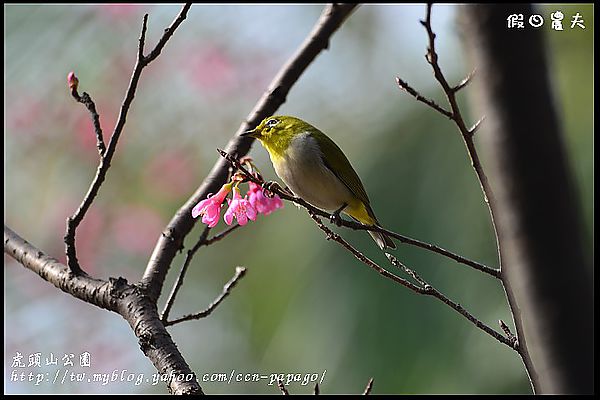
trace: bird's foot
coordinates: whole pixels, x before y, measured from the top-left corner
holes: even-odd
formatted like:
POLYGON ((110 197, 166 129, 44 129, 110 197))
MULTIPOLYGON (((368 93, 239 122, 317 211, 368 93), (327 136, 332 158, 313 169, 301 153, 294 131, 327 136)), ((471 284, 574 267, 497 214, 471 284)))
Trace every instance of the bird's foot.
POLYGON ((273 198, 275 194, 275 191, 279 191, 283 192, 283 190, 279 184, 280 183, 278 183, 274 181, 268 181, 262 184, 263 193, 266 197, 271 198, 273 198))
POLYGON ((341 207, 332 213, 329 218, 330 218, 330 222, 338 226, 342 226, 342 219, 340 215, 341 212, 346 208, 347 204, 345 202, 341 207))

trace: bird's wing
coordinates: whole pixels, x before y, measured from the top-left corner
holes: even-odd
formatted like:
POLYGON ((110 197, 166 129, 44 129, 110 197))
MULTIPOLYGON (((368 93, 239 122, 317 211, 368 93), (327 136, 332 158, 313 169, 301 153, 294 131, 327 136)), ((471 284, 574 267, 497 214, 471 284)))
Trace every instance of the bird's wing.
POLYGON ((313 135, 319 144, 322 150, 322 159, 324 164, 337 178, 341 180, 348 189, 359 199, 364 203, 369 213, 374 218, 374 214, 370 206, 370 201, 362 183, 358 175, 341 149, 328 137, 315 128, 313 135))

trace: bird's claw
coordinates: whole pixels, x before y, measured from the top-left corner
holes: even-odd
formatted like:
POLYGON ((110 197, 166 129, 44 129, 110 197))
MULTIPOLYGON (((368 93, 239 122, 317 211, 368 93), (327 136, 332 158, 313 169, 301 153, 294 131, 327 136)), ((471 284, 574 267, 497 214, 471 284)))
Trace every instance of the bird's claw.
POLYGON ((333 212, 335 213, 330 214, 330 216, 329 218, 331 223, 334 224, 339 227, 342 223, 341 220, 342 222, 341 216, 337 213, 333 212))
POLYGON ((275 191, 283 191, 281 187, 277 182, 273 181, 269 181, 262 184, 263 194, 267 197, 272 199, 275 195, 275 191))
POLYGON ((332 213, 329 218, 331 223, 334 224, 339 227, 340 226, 342 226, 342 219, 340 215, 341 212, 347 205, 348 204, 344 204, 344 205, 332 213))

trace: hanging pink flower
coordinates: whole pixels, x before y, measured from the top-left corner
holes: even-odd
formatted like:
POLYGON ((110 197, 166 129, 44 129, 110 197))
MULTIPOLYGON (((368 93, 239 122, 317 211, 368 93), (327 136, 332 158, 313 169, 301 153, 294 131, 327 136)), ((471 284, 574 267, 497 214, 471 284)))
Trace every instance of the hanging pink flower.
POLYGON ((246 198, 246 196, 242 199, 239 189, 236 187, 234 187, 233 192, 233 200, 228 199, 229 205, 228 209, 224 215, 224 219, 227 224, 231 225, 235 216, 239 224, 243 226, 247 223, 249 219, 255 221, 257 213, 255 209, 246 198))
POLYGON ((253 182, 249 182, 248 199, 250 203, 256 210, 256 211, 265 215, 268 215, 275 210, 283 207, 283 203, 281 199, 278 195, 274 195, 274 197, 270 198, 265 196, 261 187, 253 182))
POLYGON ((232 189, 232 184, 229 183, 222 186, 218 193, 212 196, 210 194, 206 199, 199 202, 192 210, 192 217, 195 218, 201 215, 202 217, 202 222, 206 224, 211 228, 217 225, 219 219, 223 201, 232 189))

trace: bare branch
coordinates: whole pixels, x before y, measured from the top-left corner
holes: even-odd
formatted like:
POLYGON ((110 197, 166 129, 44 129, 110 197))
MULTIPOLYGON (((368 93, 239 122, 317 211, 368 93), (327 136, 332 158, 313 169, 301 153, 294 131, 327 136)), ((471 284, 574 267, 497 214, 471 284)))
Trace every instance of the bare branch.
POLYGON ((454 118, 453 114, 437 104, 432 100, 425 97, 413 88, 405 81, 398 77, 396 77, 396 81, 400 89, 404 90, 414 97, 418 101, 422 102, 437 111, 444 115, 450 119, 454 118))
POLYGON ((421 294, 429 295, 438 299, 462 315, 476 326, 500 342, 510 347, 515 350, 517 350, 514 342, 508 338, 505 337, 490 327, 479 320, 466 310, 459 304, 451 300, 439 291, 422 279, 414 270, 410 269, 396 258, 388 253, 386 255, 392 264, 400 268, 416 280, 423 286, 421 294))
POLYGON ((373 386, 374 378, 371 377, 368 382, 366 387, 363 393, 363 395, 368 395, 371 393, 373 386))
MULTIPOLYGON (((168 41, 182 22, 186 19, 187 13, 191 7, 192 3, 190 2, 185 4, 180 12, 170 26, 165 29, 163 34, 159 41, 155 47, 148 55, 144 57, 146 64, 148 64, 158 57, 168 41)), ((141 49, 143 50, 143 45, 141 49)))
POLYGON ((203 246, 208 246, 221 240, 241 226, 239 224, 235 224, 224 231, 216 235, 209 239, 207 237, 211 228, 207 227, 204 229, 195 245, 187 253, 183 264, 175 284, 166 303, 161 319, 165 323, 168 319, 169 313, 174 303, 176 297, 183 283, 184 278, 188 268, 196 252, 203 246))
POLYGON ((236 224, 226 229, 222 232, 213 236, 213 237, 209 238, 205 240, 204 245, 207 246, 211 245, 219 241, 228 236, 242 225, 236 224))
POLYGON ((77 259, 75 240, 77 228, 81 222, 95 198, 105 178, 115 152, 119 138, 125 125, 128 110, 134 98, 137 87, 142 71, 150 62, 154 60, 180 23, 185 19, 191 4, 190 2, 183 7, 174 23, 166 31, 151 55, 158 49, 156 55, 152 57, 144 57, 142 53, 144 44, 147 20, 147 15, 144 16, 143 24, 139 42, 137 61, 123 102, 120 111, 117 121, 106 151, 102 151, 100 162, 95 176, 88 190, 79 207, 73 215, 67 219, 67 227, 64 239, 66 250, 67 262, 69 267, 73 273, 79 274, 83 272, 77 259))
POLYGON ((107 281, 89 277, 84 274, 75 274, 66 266, 60 263, 23 239, 5 225, 4 230, 4 252, 15 260, 64 292, 74 297, 104 309, 118 313, 127 321, 138 339, 141 349, 154 365, 159 373, 174 378, 166 384, 172 393, 185 394, 199 394, 203 393, 194 375, 189 367, 166 329, 160 322, 155 305, 136 285, 132 285, 122 278, 111 278, 107 281), (176 379, 180 376, 193 377, 193 379, 184 380, 176 379))
POLYGON ((470 83, 476 72, 476 69, 475 69, 469 73, 460 83, 451 89, 451 91, 455 93, 459 91, 465 87, 470 83))
POLYGON ((500 320, 498 321, 501 328, 504 332, 507 337, 512 341, 514 346, 517 346, 517 342, 516 344, 517 339, 516 336, 512 333, 510 329, 503 320, 500 320))
POLYGON ((481 123, 485 120, 485 116, 482 116, 468 131, 469 136, 474 136, 474 135, 477 131, 481 125, 481 123))
POLYGON ((182 266, 179 274, 175 284, 169 296, 162 314, 161 319, 163 323, 166 323, 171 309, 174 303, 176 297, 182 285, 188 268, 191 262, 193 257, 199 248, 206 243, 206 239, 210 230, 211 229, 207 226, 202 232, 198 240, 194 246, 187 252, 186 257, 182 266))
POLYGON ((319 217, 314 214, 309 210, 309 214, 319 228, 325 232, 328 240, 334 240, 348 250, 359 260, 385 277, 398 283, 417 293, 434 297, 446 304, 463 316, 477 327, 491 336, 500 342, 516 350, 513 342, 491 328, 479 320, 467 311, 459 304, 454 302, 426 282, 412 270, 407 267, 394 257, 387 253, 388 258, 393 265, 398 267, 415 279, 421 286, 416 285, 384 269, 357 250, 337 234, 323 224, 319 217))
POLYGON ((71 90, 71 94, 74 99, 80 103, 86 106, 91 116, 97 141, 97 146, 101 159, 106 151, 106 147, 104 141, 102 129, 100 123, 100 117, 96 110, 95 105, 89 94, 85 92, 80 96, 77 90, 79 81, 74 72, 70 72, 68 76, 69 86, 71 90))
MULTIPOLYGON (((253 139, 241 137, 241 133, 256 126, 261 120, 273 114, 285 100, 290 89, 321 51, 328 48, 330 38, 357 6, 353 4, 326 5, 314 28, 292 57, 285 64, 274 78, 267 90, 235 134, 226 147, 227 151, 240 157, 244 156, 250 150, 253 139)), ((200 200, 205 198, 210 193, 215 193, 226 181, 228 177, 228 164, 224 159, 219 158, 202 184, 188 200, 176 213, 164 230, 156 245, 141 282, 151 297, 156 298, 160 295, 165 278, 172 261, 186 236, 194 226, 195 221, 191 216, 191 210, 200 200)))
POLYGON ((282 380, 278 379, 277 383, 279 388, 283 395, 289 395, 289 393, 284 384, 282 380))
POLYGON ((422 289, 416 285, 386 270, 378 265, 352 246, 337 234, 327 227, 323 223, 317 215, 308 210, 308 213, 322 231, 326 233, 327 240, 334 240, 351 252, 357 259, 376 271, 381 275, 414 291, 420 293, 422 289))
POLYGON ((237 284, 239 280, 245 276, 247 269, 244 267, 237 266, 234 277, 224 285, 222 293, 204 310, 194 314, 189 314, 171 321, 164 322, 164 326, 168 326, 187 321, 192 320, 204 318, 210 315, 223 300, 229 295, 231 291, 237 284))
POLYGON ((426 58, 433 70, 435 78, 443 89, 452 110, 453 120, 457 126, 460 132, 467 149, 471 162, 473 168, 477 176, 489 213, 495 236, 500 272, 502 268, 499 237, 497 227, 495 221, 495 199, 487 177, 482 166, 473 141, 473 135, 479 126, 477 123, 471 131, 467 128, 456 99, 456 91, 448 83, 438 63, 438 56, 435 50, 435 35, 432 29, 431 22, 431 13, 432 3, 427 3, 426 20, 420 22, 426 30, 429 40, 429 45, 426 58))

